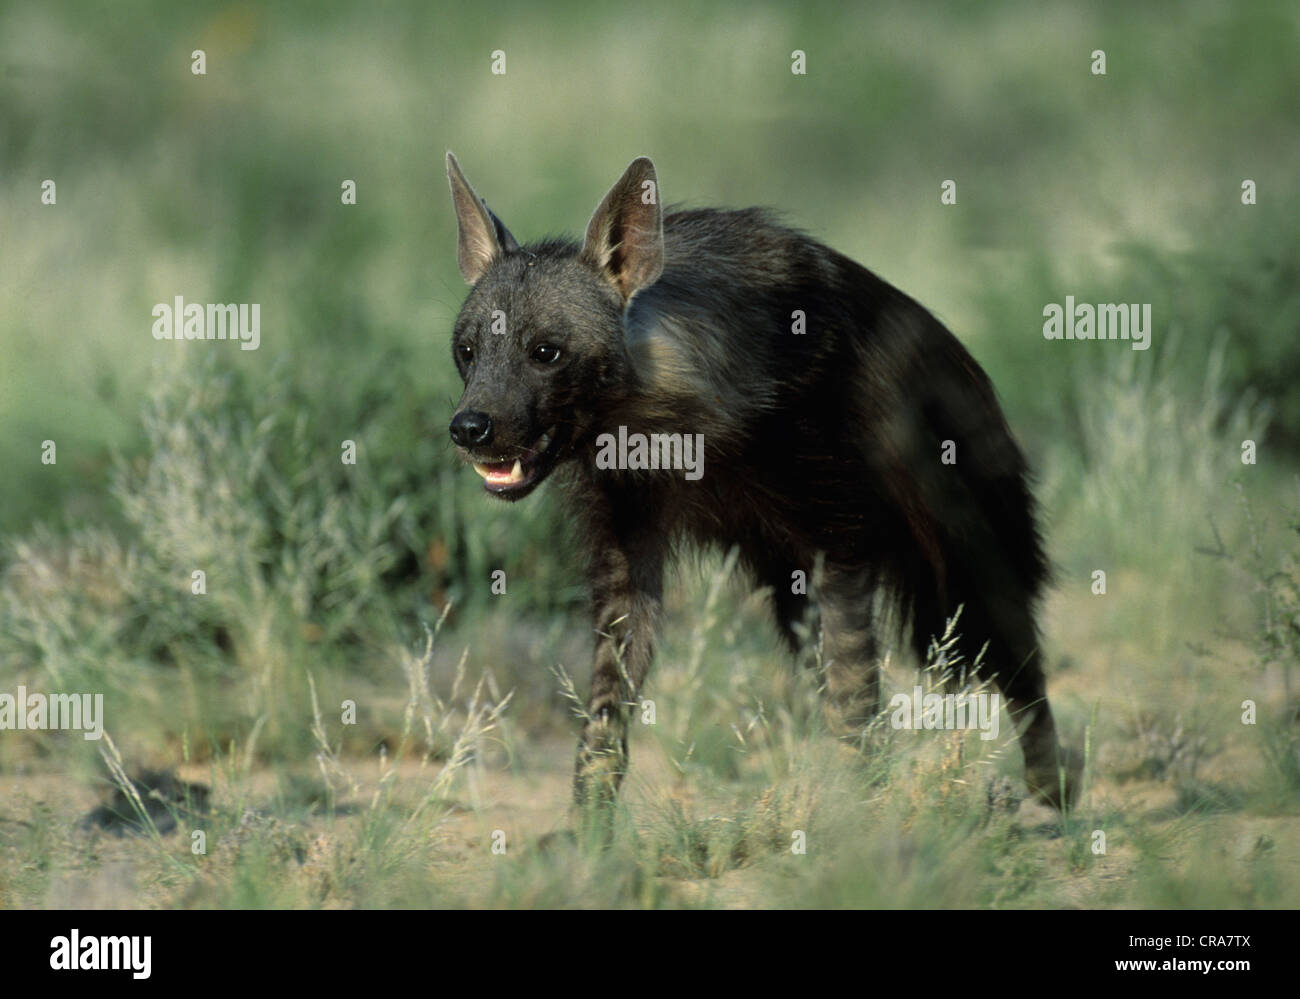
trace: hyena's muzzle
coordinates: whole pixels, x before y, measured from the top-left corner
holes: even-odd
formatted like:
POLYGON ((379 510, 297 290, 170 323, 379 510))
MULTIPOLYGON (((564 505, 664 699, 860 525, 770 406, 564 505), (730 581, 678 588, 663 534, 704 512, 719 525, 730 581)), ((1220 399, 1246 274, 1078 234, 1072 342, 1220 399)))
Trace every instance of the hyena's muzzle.
POLYGON ((478 405, 462 405, 451 419, 449 434, 463 456, 483 479, 484 488, 492 495, 509 500, 519 499, 531 492, 549 474, 568 443, 570 423, 560 420, 548 424, 541 420, 520 415, 504 417, 478 405))

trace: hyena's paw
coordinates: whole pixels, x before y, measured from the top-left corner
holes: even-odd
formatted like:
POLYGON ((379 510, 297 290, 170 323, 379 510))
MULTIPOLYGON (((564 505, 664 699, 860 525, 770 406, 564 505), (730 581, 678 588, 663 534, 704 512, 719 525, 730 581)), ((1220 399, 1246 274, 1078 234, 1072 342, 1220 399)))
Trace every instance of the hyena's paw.
POLYGON ((579 746, 574 781, 574 819, 576 840, 579 845, 600 848, 608 846, 613 840, 615 804, 619 787, 626 770, 626 752, 620 741, 601 740, 601 732, 591 732, 591 725, 579 746))
POLYGON ((616 799, 619 787, 627 769, 627 753, 624 733, 608 714, 602 713, 588 723, 579 744, 575 769, 574 790, 574 804, 580 808, 612 806, 616 799))
POLYGON ((1060 746, 1031 760, 1026 760, 1026 783, 1031 793, 1037 800, 1060 811, 1067 811, 1076 804, 1082 776, 1082 762, 1076 753, 1068 747, 1060 746))

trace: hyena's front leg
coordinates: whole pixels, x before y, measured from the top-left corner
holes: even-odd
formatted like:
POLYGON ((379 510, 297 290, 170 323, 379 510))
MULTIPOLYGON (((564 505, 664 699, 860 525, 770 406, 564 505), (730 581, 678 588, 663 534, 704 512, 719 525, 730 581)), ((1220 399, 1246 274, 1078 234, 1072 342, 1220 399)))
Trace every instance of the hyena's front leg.
POLYGON ((818 587, 816 605, 809 621, 816 624, 815 636, 820 639, 819 654, 826 720, 833 733, 849 741, 859 742, 880 709, 880 652, 873 615, 873 592, 870 580, 860 573, 844 573, 827 570, 818 587))
POLYGON ((855 742, 860 740, 880 709, 880 676, 879 647, 869 611, 866 607, 836 599, 827 599, 821 607, 822 641, 822 661, 826 718, 833 732, 841 737, 855 742))
POLYGON ((627 739, 629 714, 649 670, 653 654, 654 633, 661 602, 661 561, 656 551, 612 545, 599 553, 592 580, 596 633, 596 647, 587 717, 578 747, 573 797, 578 806, 612 804, 627 768, 627 739))

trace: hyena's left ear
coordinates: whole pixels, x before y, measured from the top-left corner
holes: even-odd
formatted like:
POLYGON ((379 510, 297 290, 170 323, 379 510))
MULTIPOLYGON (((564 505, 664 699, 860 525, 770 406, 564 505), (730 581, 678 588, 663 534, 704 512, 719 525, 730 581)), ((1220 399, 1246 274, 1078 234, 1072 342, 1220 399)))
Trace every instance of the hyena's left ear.
POLYGON ((447 152, 447 170, 458 227, 458 263, 460 271, 469 284, 476 284, 492 263, 502 255, 519 249, 518 243, 501 222, 487 207, 470 186, 452 152, 447 152))
POLYGON ((654 283, 663 271, 663 218, 655 170, 650 158, 640 157, 632 162, 606 195, 589 222, 581 256, 607 275, 618 288, 625 303, 638 291, 654 283))

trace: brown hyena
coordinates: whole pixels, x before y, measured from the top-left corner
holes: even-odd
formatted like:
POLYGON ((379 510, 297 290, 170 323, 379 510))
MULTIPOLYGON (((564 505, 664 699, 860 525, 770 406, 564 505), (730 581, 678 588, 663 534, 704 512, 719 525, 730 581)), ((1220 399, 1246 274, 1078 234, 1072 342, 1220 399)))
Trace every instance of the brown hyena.
POLYGON ((521 246, 472 189, 449 153, 448 170, 459 231, 458 265, 472 289, 453 328, 452 352, 466 388, 449 426, 452 439, 496 498, 520 500, 550 476, 558 481, 587 557, 597 639, 587 721, 578 750, 575 797, 580 802, 611 800, 625 771, 628 712, 649 671, 666 561, 681 541, 736 548, 758 584, 771 587, 778 624, 792 645, 809 598, 791 592, 792 572, 824 566, 817 593, 828 699, 842 725, 860 728, 878 711, 878 595, 888 598, 920 656, 960 605, 960 651, 999 689, 1019 730, 1029 787, 1058 808, 1069 802, 1075 769, 1060 746, 1046 692, 1034 612, 1048 573, 1022 457, 984 372, 958 340, 923 307, 855 262, 755 209, 662 212, 655 170, 647 158, 636 159, 596 208, 582 243, 551 239, 521 246), (637 459, 623 445, 649 440, 637 459))

